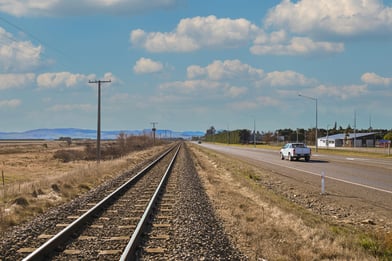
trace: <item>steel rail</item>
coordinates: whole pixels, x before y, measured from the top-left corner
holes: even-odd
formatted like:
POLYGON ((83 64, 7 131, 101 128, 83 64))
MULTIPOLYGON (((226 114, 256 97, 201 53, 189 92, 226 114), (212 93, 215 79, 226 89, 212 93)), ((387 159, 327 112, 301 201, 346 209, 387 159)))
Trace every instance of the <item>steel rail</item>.
POLYGON ((167 181, 179 151, 182 145, 180 144, 167 169, 152 197, 147 206, 142 217, 139 221, 133 234, 130 240, 125 248, 121 257, 120 256, 120 261, 131 260, 137 260, 136 253, 138 247, 141 240, 141 236, 148 224, 149 218, 151 216, 155 206, 159 199, 159 195, 164 188, 164 185, 167 181))
POLYGON ((114 191, 107 196, 77 219, 65 228, 23 259, 23 261, 27 261, 44 260, 49 256, 54 249, 58 248, 75 233, 98 213, 102 211, 106 207, 117 197, 121 195, 140 179, 143 175, 162 159, 174 149, 177 147, 173 146, 161 155, 151 163, 139 172, 133 177, 127 181, 114 191))

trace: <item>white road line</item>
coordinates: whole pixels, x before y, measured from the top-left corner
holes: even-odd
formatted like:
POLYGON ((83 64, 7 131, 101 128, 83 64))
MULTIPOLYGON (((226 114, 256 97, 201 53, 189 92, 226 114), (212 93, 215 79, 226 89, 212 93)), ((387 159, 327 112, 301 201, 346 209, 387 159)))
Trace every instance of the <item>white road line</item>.
MULTIPOLYGON (((333 180, 342 182, 353 185, 359 186, 370 189, 376 190, 378 191, 387 193, 392 194, 392 191, 387 190, 369 186, 367 185, 362 184, 348 181, 346 180, 341 179, 328 176, 326 176, 324 177, 333 180)), ((309 171, 293 167, 285 166, 284 166, 270 162, 267 162, 267 163, 286 168, 291 169, 298 171, 303 172, 320 177, 322 175, 320 174, 309 171)), ((264 160, 263 162, 265 162, 264 160)))

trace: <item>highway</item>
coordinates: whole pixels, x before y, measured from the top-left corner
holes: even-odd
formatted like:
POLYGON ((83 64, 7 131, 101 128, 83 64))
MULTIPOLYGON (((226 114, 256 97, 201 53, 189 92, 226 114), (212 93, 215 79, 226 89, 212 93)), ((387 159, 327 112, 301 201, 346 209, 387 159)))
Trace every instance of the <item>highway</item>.
POLYGON ((251 162, 255 164, 262 164, 264 168, 269 168, 272 170, 292 175, 307 175, 314 180, 314 176, 321 177, 323 172, 327 180, 332 180, 354 186, 365 188, 382 193, 387 193, 390 197, 392 194, 392 160, 388 159, 357 157, 350 157, 334 155, 330 155, 319 153, 313 151, 310 162, 306 162, 302 160, 296 161, 281 160, 279 154, 279 150, 274 150, 234 146, 222 145, 204 143, 199 145, 219 152, 237 157, 243 160, 251 162))

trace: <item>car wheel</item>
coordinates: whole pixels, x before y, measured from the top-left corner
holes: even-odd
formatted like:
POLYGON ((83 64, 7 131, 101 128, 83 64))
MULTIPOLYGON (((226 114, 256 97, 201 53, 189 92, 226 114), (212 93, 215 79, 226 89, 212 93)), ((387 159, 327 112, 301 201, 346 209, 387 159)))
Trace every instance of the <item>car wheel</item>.
POLYGON ((293 158, 289 152, 288 157, 289 161, 292 161, 293 159, 293 158))
POLYGON ((305 160, 307 163, 310 159, 310 157, 308 155, 306 158, 305 156, 305 160))
POLYGON ((285 158, 283 154, 284 153, 280 153, 281 157, 281 160, 284 160, 285 158))

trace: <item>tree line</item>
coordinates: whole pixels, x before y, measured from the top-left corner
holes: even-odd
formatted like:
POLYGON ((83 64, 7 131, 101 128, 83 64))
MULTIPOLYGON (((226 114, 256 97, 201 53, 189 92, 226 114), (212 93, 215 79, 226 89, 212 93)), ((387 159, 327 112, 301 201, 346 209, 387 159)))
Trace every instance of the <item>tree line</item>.
MULTIPOLYGON (((273 131, 256 131, 247 129, 231 130, 233 131, 225 130, 221 130, 217 131, 214 126, 207 129, 205 135, 202 139, 209 142, 214 142, 232 144, 251 144, 255 143, 260 144, 278 144, 286 142, 303 142, 310 145, 315 145, 316 128, 305 129, 301 128, 297 129, 280 129, 273 131)), ((347 128, 339 127, 335 124, 331 129, 318 128, 317 133, 318 138, 338 134, 343 134, 354 133, 354 130, 349 124, 347 128)), ((377 140, 383 139, 392 140, 392 130, 380 129, 362 129, 360 130, 356 129, 355 132, 358 133, 374 132, 377 140)))

